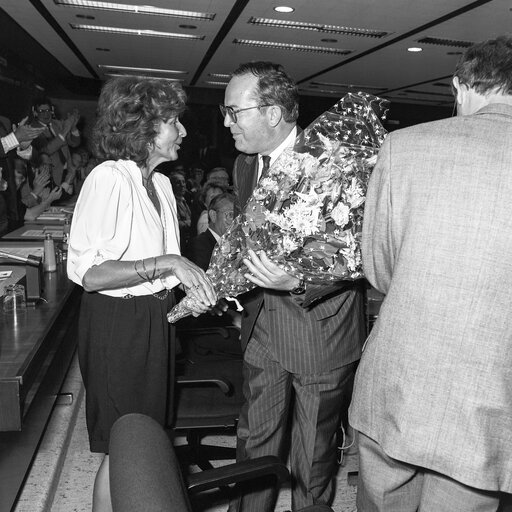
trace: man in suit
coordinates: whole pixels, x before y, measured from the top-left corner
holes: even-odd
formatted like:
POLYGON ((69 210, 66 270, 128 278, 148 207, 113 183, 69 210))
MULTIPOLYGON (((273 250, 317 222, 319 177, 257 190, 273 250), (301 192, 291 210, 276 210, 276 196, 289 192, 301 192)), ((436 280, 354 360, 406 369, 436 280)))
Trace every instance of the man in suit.
POLYGON ((233 218, 234 196, 229 193, 225 192, 214 197, 211 201, 208 208, 208 216, 209 222, 207 230, 190 239, 184 251, 184 255, 205 271, 208 269, 212 253, 216 245, 222 236, 227 230, 232 222, 233 218))
MULTIPOLYGON (((249 279, 259 287, 243 297, 244 313, 242 320, 241 339, 244 350, 244 393, 246 402, 241 412, 238 428, 237 460, 265 455, 277 455, 286 460, 287 430, 288 418, 293 419, 290 457, 292 477, 292 509, 296 510, 312 504, 331 504, 333 497, 333 480, 336 470, 336 436, 345 394, 349 393, 365 333, 362 292, 359 284, 342 282, 324 286, 305 286, 303 281, 283 271, 264 254, 251 253, 251 259, 246 261, 249 279)), ((287 147, 293 146, 297 134, 298 88, 281 66, 267 62, 253 62, 242 65, 234 72, 225 92, 225 105, 221 106, 225 126, 231 130, 237 149, 243 153, 236 159, 233 172, 235 199, 235 215, 245 205, 262 173, 287 147)), ((231 509, 247 512, 273 511, 278 489, 259 489, 253 485, 231 504, 231 509)))
POLYGON ((359 431, 360 475, 358 490, 358 510, 362 512, 384 511, 489 512, 498 509, 498 491, 512 493, 512 269, 512 219, 510 210, 512 189, 512 37, 503 37, 471 46, 461 58, 453 78, 458 116, 393 132, 385 140, 371 178, 366 201, 363 234, 363 263, 369 282, 386 296, 370 335, 358 369, 350 415, 351 424, 359 431))

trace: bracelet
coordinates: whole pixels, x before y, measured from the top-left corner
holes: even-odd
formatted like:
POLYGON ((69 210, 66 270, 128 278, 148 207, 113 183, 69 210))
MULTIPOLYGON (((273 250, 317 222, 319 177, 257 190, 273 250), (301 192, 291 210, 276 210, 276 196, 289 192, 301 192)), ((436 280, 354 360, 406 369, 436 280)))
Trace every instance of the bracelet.
POLYGON ((134 268, 138 276, 144 281, 147 279, 142 275, 139 272, 137 268, 137 263, 141 260, 136 260, 134 263, 134 268))
POLYGON ((157 259, 158 258, 154 257, 154 264, 153 273, 150 281, 152 284, 155 279, 156 273, 157 262, 157 259))
POLYGON ((146 278, 146 282, 147 281, 151 282, 151 280, 148 274, 145 264, 145 260, 144 259, 140 260, 142 261, 143 270, 145 274, 146 278))

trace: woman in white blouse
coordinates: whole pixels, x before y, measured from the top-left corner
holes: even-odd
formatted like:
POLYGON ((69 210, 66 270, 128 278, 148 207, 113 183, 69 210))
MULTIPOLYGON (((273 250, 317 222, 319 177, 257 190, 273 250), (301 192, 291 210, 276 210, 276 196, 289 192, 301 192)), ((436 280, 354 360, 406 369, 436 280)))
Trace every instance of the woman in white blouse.
MULTIPOLYGON (((180 255, 176 202, 168 178, 153 171, 159 163, 176 159, 185 130, 178 118, 185 108, 185 94, 179 85, 168 81, 124 77, 108 81, 100 95, 98 106, 98 118, 94 131, 95 152, 102 161, 85 180, 75 208, 70 235, 67 271, 69 278, 84 288, 79 323, 79 360, 86 391, 86 412, 91 452, 108 453, 110 429, 115 420, 124 414, 135 412, 146 414, 164 424, 166 411, 169 371, 169 326, 165 315, 174 303, 172 288, 180 285, 200 302, 196 314, 206 312, 216 301, 215 292, 203 270, 180 255)), ((108 454, 97 473, 92 510, 109 510, 108 454)))

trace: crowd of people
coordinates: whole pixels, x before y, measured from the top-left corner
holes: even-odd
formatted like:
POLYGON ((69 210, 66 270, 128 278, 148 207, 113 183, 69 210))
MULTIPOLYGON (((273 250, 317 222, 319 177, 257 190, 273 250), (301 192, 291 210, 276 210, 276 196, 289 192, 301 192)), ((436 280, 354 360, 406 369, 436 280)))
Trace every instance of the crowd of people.
POLYGON ((80 115, 76 108, 61 119, 57 117, 54 105, 49 98, 41 97, 35 100, 31 109, 31 114, 14 124, 9 119, 0 116, 0 236, 23 225, 25 221, 32 221, 52 204, 68 200, 78 194, 85 179, 99 161, 92 155, 81 135, 79 128, 80 115))
MULTIPOLYGON (((452 78, 458 116, 388 134, 370 181, 365 208, 362 250, 366 281, 309 284, 279 267, 263 252, 249 252, 246 277, 257 287, 240 297, 244 310, 238 320, 244 363, 244 398, 237 430, 237 461, 274 454, 291 463, 293 511, 317 504, 331 505, 336 489, 336 432, 352 398, 349 421, 356 431, 359 455, 358 511, 363 512, 496 512, 501 493, 512 493, 512 392, 510 306, 512 243, 509 208, 512 178, 512 37, 501 37, 474 45, 463 54, 452 78), (367 281, 386 296, 379 317, 368 337, 363 299, 367 281)), ((108 456, 110 429, 119 416, 134 412, 147 414, 163 424, 171 369, 167 366, 169 343, 176 342, 165 318, 178 292, 195 298, 194 316, 227 312, 206 272, 214 247, 247 202, 259 179, 285 149, 293 147, 301 129, 297 124, 299 104, 298 87, 280 64, 250 61, 233 70, 220 110, 239 153, 232 170, 196 162, 189 169, 174 163, 187 132, 180 120, 187 95, 178 83, 134 77, 114 78, 105 84, 100 95, 93 144, 96 161, 81 147, 78 111, 56 120, 49 99, 36 102, 31 120, 24 119, 17 125, 3 124, 1 155, 4 174, 0 199, 0 233, 33 216, 53 202, 79 192, 69 239, 68 277, 84 288, 79 324, 79 360, 86 390, 86 411, 91 451, 105 453, 94 490, 94 511, 110 511, 108 456)), ((276 505, 277 487, 239 485, 229 506, 231 512, 271 512, 276 505)))

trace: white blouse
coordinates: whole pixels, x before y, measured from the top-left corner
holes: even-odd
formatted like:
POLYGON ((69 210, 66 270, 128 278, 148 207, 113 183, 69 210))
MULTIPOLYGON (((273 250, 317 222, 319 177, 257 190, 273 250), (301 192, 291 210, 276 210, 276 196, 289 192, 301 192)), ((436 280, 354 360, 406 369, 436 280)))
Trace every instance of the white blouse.
MULTIPOLYGON (((68 277, 77 284, 82 285, 83 276, 93 266, 108 260, 121 261, 130 261, 148 258, 165 254, 180 254, 179 239, 179 231, 175 199, 169 179, 158 172, 153 173, 153 182, 161 207, 160 217, 142 183, 142 173, 134 162, 126 160, 117 161, 106 161, 95 167, 84 182, 74 210, 70 233, 67 266, 68 277)), ((171 289, 180 283, 176 277, 172 276, 164 279, 156 279, 153 283, 145 282, 132 287, 104 290, 99 293, 117 297, 131 295, 140 296, 158 292, 166 288, 171 289)), ((153 266, 151 262, 147 265, 150 276, 153 266)))

